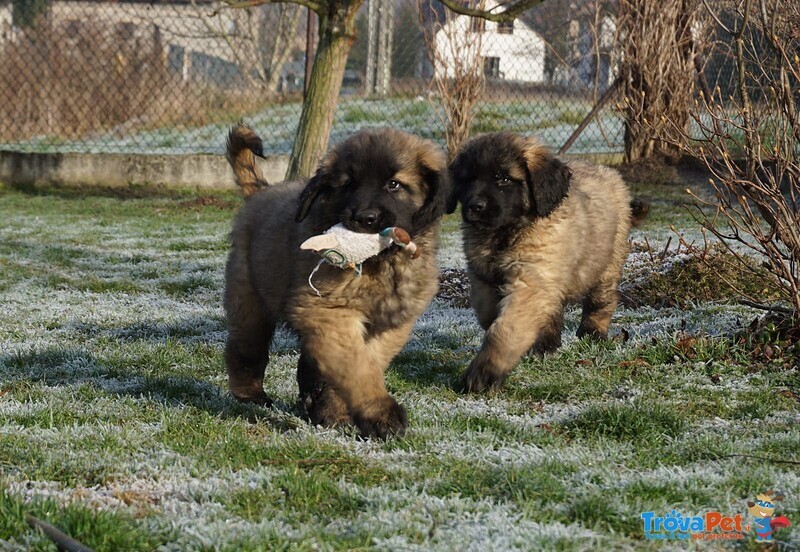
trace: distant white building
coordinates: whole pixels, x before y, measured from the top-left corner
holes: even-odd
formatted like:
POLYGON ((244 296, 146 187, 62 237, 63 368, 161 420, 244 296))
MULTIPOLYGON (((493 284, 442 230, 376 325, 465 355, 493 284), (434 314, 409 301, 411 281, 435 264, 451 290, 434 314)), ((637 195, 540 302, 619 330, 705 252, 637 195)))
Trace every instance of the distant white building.
MULTIPOLYGON (((498 23, 478 18, 460 15, 449 19, 436 33, 435 40, 437 52, 434 70, 437 75, 445 70, 447 77, 453 77, 461 72, 462 65, 477 53, 482 59, 484 73, 488 78, 527 83, 539 83, 545 81, 545 54, 546 48, 544 39, 526 23, 519 19, 511 22, 502 22, 498 23)), ((483 9, 491 10, 499 5, 495 0, 489 0, 484 3, 483 9)))

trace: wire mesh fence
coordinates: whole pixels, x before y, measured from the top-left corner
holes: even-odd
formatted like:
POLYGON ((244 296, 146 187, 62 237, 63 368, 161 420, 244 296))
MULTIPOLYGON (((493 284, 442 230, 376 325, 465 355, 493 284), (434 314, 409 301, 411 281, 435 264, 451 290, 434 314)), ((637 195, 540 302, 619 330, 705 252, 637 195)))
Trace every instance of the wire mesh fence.
MULTIPOLYGON (((26 151, 172 153, 222 152, 226 127, 242 117, 263 135, 269 153, 288 153, 292 147, 302 105, 310 22, 305 8, 292 4, 269 4, 238 10, 212 0, 155 0, 0 0, 0 148, 26 151)), ((446 126, 441 109, 442 91, 435 86, 437 76, 451 79, 458 63, 478 64, 481 83, 470 133, 509 130, 535 134, 554 148, 562 145, 614 80, 619 59, 615 1, 548 0, 510 23, 495 23, 462 16, 446 16, 444 8, 433 0, 366 0, 357 18, 357 36, 349 55, 331 139, 336 141, 362 127, 391 125, 444 143, 446 126), (472 36, 470 46, 448 41, 448 36, 472 36)), ((618 152, 623 145, 623 122, 611 104, 596 115, 570 148, 575 153, 618 152)), ((719 65, 706 72, 717 81, 729 71, 722 60, 713 58, 719 65)))

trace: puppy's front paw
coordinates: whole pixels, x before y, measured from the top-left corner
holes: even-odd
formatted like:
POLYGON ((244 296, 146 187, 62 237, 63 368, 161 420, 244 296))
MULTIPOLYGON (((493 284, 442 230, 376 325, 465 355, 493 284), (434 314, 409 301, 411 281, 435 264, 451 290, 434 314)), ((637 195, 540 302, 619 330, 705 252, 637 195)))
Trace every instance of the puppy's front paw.
POLYGON ((352 417, 363 438, 377 438, 384 439, 392 435, 403 435, 408 423, 405 409, 393 398, 389 396, 369 403, 352 417))
POLYGON ((464 392, 479 392, 487 390, 496 390, 502 387, 506 377, 506 373, 498 373, 485 366, 473 362, 465 373, 461 379, 461 387, 464 392))

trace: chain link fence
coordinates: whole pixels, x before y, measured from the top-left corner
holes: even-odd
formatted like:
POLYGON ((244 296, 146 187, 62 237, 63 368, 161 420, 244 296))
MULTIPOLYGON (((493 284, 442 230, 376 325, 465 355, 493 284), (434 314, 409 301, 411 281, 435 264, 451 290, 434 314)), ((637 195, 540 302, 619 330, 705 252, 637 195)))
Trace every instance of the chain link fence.
MULTIPOLYGON (((309 20, 306 9, 292 4, 275 4, 235 10, 215 1, 156 0, 0 0, 0 149, 41 152, 221 153, 227 126, 242 118, 260 132, 270 153, 289 153, 301 111, 308 48, 309 20)), ((464 17, 445 18, 443 6, 432 0, 366 0, 357 19, 357 37, 350 53, 331 139, 337 140, 362 127, 389 125, 444 142, 444 124, 437 91, 431 81, 469 50, 483 77, 471 133, 506 130, 535 134, 552 147, 561 147, 615 79, 618 56, 615 2, 548 0, 510 23, 496 23, 464 17), (479 37, 470 49, 456 49, 449 62, 442 45, 448 32, 479 37)), ((570 148, 571 153, 605 153, 622 151, 624 124, 611 103, 596 115, 570 148)), ((715 85, 731 72, 724 59, 712 58, 716 66, 705 71, 715 85)))

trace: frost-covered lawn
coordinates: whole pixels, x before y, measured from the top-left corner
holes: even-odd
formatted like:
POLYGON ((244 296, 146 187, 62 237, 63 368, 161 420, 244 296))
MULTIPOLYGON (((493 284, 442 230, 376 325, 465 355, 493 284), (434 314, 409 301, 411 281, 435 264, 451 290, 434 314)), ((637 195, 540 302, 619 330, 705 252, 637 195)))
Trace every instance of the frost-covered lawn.
MULTIPOLYGON (((730 516, 746 513, 746 501, 772 487, 787 494, 778 511, 800 526, 800 473, 797 465, 772 460, 800 460, 800 380, 796 356, 779 349, 754 348, 731 337, 757 315, 732 301, 694 301, 691 288, 678 290, 683 308, 621 308, 615 316, 614 340, 601 344, 575 340, 579 311, 568 311, 564 346, 555 357, 527 359, 514 370, 503 391, 491 396, 463 396, 453 386, 481 340, 481 330, 465 305, 457 270, 447 289, 420 320, 410 342, 388 370, 388 387, 410 411, 410 428, 406 438, 364 443, 351 432, 310 427, 298 414, 294 373, 299 344, 287 331, 278 335, 267 382, 268 393, 278 400, 272 409, 238 405, 227 396, 222 354, 225 332, 221 302, 226 236, 238 197, 224 194, 202 202, 186 196, 131 199, 69 194, 32 195, 0 190, 0 550, 54 549, 47 539, 24 523, 26 512, 45 519, 97 550, 239 550, 380 548, 397 550, 622 549, 657 547, 644 540, 641 512, 699 514, 714 510, 730 516)), ((646 289, 651 274, 667 270, 678 258, 658 259, 672 224, 693 232, 685 215, 672 213, 676 190, 639 187, 654 203, 650 222, 634 235, 635 249, 627 265, 626 289, 646 289), (642 247, 646 235, 655 253, 642 247)), ((445 268, 463 268, 455 219, 446 220, 442 262, 445 268)), ((795 527, 775 533, 787 547, 800 547, 800 531, 795 527)), ((761 550, 749 537, 743 547, 761 550)))
MULTIPOLYGON (((171 124, 163 128, 131 129, 96 134, 72 141, 50 135, 19 142, 3 144, 4 148, 41 152, 83 152, 175 154, 184 153, 223 153, 225 138, 230 126, 230 114, 217 122, 194 127, 171 124)), ((485 102, 477 109, 474 129, 477 133, 503 130, 529 132, 534 130, 545 143, 562 145, 593 106, 585 100, 565 98, 485 102)), ((369 100, 345 96, 337 106, 332 141, 338 141, 365 127, 390 126, 442 142, 444 134, 442 122, 427 99, 421 97, 369 100)), ((268 153, 288 154, 291 150, 300 116, 301 103, 295 102, 269 106, 260 111, 244 114, 244 119, 262 135, 270 137, 263 146, 268 153)), ((604 112, 588 126, 570 149, 570 153, 604 153, 621 151, 622 144, 622 120, 613 112, 604 112)))

